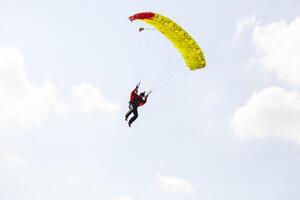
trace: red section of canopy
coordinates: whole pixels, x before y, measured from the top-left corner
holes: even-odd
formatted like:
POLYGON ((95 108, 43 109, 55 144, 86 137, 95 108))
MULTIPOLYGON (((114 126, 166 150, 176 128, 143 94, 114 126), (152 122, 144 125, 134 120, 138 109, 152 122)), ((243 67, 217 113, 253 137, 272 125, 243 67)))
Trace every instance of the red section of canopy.
POLYGON ((138 13, 133 15, 129 17, 130 21, 133 21, 139 19, 143 20, 144 19, 148 19, 150 20, 154 18, 155 14, 156 13, 148 12, 141 12, 143 13, 138 13))

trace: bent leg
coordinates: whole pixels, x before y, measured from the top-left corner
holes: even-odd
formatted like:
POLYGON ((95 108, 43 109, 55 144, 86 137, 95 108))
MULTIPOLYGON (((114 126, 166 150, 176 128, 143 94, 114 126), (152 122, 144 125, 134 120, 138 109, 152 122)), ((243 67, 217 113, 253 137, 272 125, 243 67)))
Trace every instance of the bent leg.
POLYGON ((133 108, 132 113, 133 111, 134 116, 129 120, 128 125, 131 126, 131 125, 138 117, 138 112, 137 108, 133 108))
POLYGON ((126 122, 127 120, 129 116, 129 115, 134 111, 130 110, 126 113, 125 118, 126 122))
POLYGON ((130 104, 129 106, 129 111, 125 114, 125 118, 126 122, 129 116, 133 111, 133 108, 130 104))

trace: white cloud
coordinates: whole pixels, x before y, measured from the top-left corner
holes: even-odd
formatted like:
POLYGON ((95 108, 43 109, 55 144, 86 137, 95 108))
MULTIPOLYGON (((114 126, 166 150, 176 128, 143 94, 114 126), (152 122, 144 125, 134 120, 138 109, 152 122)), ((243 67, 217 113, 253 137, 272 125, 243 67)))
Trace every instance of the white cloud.
POLYGON ((25 73, 23 57, 18 50, 10 47, 0 48, 0 127, 9 127, 30 128, 31 126, 40 124, 48 119, 49 115, 53 106, 57 100, 57 88, 50 84, 46 84, 42 86, 35 86, 29 81, 25 73))
POLYGON ((159 175, 157 175, 158 182, 158 186, 161 191, 169 193, 193 193, 194 191, 192 184, 185 180, 175 177, 167 177, 159 175))
POLYGON ((117 200, 133 200, 133 198, 129 196, 120 196, 115 199, 117 200))
POLYGON ((73 87, 72 92, 72 96, 78 100, 79 102, 78 106, 82 111, 87 112, 95 110, 100 110, 105 112, 113 116, 114 115, 120 110, 120 105, 116 103, 112 102, 109 101, 104 98, 100 90, 93 86, 93 85, 85 83, 73 87))
POLYGON ((253 15, 242 19, 238 21, 237 26, 236 24, 235 37, 236 39, 239 38, 242 33, 247 27, 252 26, 258 23, 256 19, 255 15, 253 15))
POLYGON ((112 199, 113 195, 112 190, 108 190, 109 186, 107 183, 98 183, 98 179, 94 178, 93 173, 89 173, 90 168, 86 168, 86 161, 83 165, 77 163, 82 166, 81 172, 70 173, 74 167, 74 163, 67 163, 58 170, 52 170, 55 165, 49 166, 41 167, 40 163, 38 164, 37 160, 33 161, 32 158, 27 159, 14 154, 3 154, 2 156, 0 151, 0 182, 1 188, 0 199, 13 199, 17 196, 25 200, 39 199, 48 200, 63 200, 67 199, 78 200, 87 199, 91 200, 108 199, 112 199))
POLYGON ((6 167, 11 169, 12 168, 16 167, 25 166, 25 163, 23 159, 18 156, 14 155, 10 154, 12 155, 6 155, 1 159, 3 166, 7 166, 6 167))
POLYGON ((250 138, 248 137, 256 138, 277 137, 287 139, 291 139, 295 140, 300 143, 300 93, 297 91, 287 91, 281 88, 275 87, 271 87, 262 90, 262 91, 253 94, 252 96, 245 105, 237 109, 234 114, 232 120, 232 125, 234 129, 237 136, 244 138, 250 138))
POLYGON ((271 23, 267 25, 257 25, 254 30, 253 35, 253 41, 255 46, 259 53, 259 60, 264 68, 269 71, 272 71, 276 73, 278 78, 285 81, 295 85, 300 85, 300 17, 299 17, 289 23, 282 21, 271 23))
POLYGON ((81 185, 82 180, 81 179, 81 175, 80 177, 79 173, 75 173, 71 175, 69 180, 69 184, 70 188, 79 188, 81 185))
POLYGON ((108 101, 104 98, 99 89, 90 84, 84 83, 73 87, 72 92, 72 97, 71 102, 77 101, 78 103, 75 108, 69 105, 67 105, 66 100, 59 95, 57 87, 51 84, 45 84, 41 86, 35 85, 28 79, 25 72, 23 56, 19 50, 11 47, 2 47, 0 50, 0 128, 16 128, 27 129, 37 125, 41 125, 48 120, 51 114, 65 115, 69 113, 69 111, 75 112, 82 111, 87 112, 96 110, 105 112, 113 116, 118 112, 120 108, 119 104, 108 101))

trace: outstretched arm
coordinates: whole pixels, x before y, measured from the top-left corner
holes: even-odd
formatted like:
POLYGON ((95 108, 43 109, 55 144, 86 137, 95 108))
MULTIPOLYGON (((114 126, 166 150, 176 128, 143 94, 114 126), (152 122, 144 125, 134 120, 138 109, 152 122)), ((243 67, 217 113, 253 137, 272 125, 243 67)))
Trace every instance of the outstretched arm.
POLYGON ((138 86, 136 86, 134 90, 133 89, 132 93, 137 93, 138 91, 138 86))
POLYGON ((130 101, 134 101, 132 100, 136 97, 134 96, 137 96, 138 92, 138 87, 139 89, 140 82, 139 82, 131 93, 130 96, 130 101))
POLYGON ((136 86, 134 90, 133 89, 132 93, 138 93, 138 89, 140 85, 140 81, 136 86))

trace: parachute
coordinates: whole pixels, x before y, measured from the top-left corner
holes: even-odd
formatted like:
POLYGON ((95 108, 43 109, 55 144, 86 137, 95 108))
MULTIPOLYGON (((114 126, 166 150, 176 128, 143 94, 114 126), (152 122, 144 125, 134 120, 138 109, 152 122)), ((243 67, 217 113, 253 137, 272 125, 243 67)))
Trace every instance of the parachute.
MULTIPOLYGON (((149 12, 142 12, 133 15, 129 17, 130 21, 140 20, 152 26, 157 30, 161 32, 165 37, 169 39, 172 44, 176 47, 182 56, 188 68, 192 70, 195 70, 203 68, 207 65, 202 51, 196 41, 181 27, 176 23, 170 19, 157 13, 149 12)), ((139 31, 145 30, 144 28, 140 28, 139 31)))

